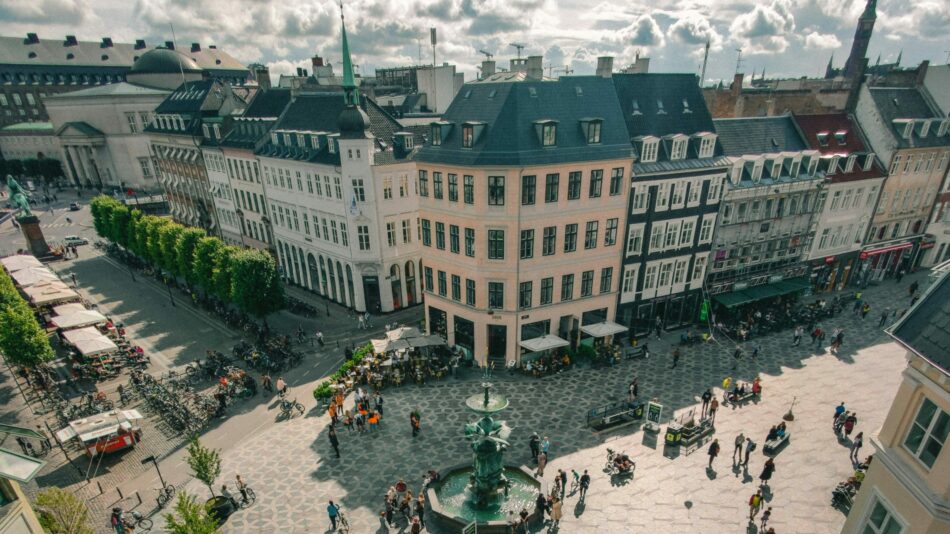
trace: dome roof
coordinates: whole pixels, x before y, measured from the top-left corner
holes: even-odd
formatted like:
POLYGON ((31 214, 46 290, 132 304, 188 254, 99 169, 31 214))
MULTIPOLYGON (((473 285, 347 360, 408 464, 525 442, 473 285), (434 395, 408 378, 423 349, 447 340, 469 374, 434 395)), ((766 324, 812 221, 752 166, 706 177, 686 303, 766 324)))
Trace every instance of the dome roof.
POLYGON ((174 50, 159 47, 145 53, 135 61, 130 70, 130 73, 141 74, 177 74, 181 72, 202 72, 202 70, 194 60, 174 50))
POLYGON ((365 131, 369 129, 370 124, 370 120, 365 112, 359 106, 346 106, 341 112, 338 119, 338 126, 341 138, 366 138, 365 131))

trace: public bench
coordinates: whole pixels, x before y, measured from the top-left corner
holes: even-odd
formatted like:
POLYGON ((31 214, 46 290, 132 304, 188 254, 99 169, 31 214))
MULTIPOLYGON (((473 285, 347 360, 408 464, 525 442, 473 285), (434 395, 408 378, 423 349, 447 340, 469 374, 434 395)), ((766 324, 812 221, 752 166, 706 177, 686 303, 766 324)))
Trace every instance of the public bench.
POLYGON ((599 430, 624 422, 631 421, 643 418, 644 414, 644 407, 643 403, 635 401, 622 401, 600 406, 588 411, 587 420, 587 425, 592 428, 599 430))
POLYGON ((790 432, 786 431, 784 435, 775 439, 767 441, 766 442, 763 449, 763 453, 768 454, 774 454, 778 452, 780 448, 784 446, 789 440, 790 436, 790 432))
POLYGON ((684 454, 688 455, 696 450, 705 443, 714 431, 714 427, 710 419, 704 417, 698 425, 684 427, 682 431, 680 445, 684 450, 684 454))
POLYGON ((641 345, 633 347, 626 347, 624 350, 624 359, 634 359, 648 356, 649 352, 645 345, 641 345))

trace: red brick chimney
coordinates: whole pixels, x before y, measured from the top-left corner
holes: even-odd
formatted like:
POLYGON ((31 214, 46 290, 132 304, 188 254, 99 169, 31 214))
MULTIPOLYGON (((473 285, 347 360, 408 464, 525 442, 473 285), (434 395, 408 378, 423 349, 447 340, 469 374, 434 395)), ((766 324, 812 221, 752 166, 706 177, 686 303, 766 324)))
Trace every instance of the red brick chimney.
POLYGON ((732 96, 737 97, 741 94, 744 75, 743 73, 735 73, 733 82, 731 88, 732 96))

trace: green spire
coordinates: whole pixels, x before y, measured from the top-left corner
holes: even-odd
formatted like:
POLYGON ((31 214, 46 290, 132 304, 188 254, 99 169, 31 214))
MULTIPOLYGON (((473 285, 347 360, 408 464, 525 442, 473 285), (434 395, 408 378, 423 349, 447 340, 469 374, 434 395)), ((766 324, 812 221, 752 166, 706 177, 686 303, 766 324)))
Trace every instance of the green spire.
POLYGON ((342 0, 340 0, 341 16, 342 56, 343 54, 343 81, 342 85, 345 93, 345 101, 347 105, 357 106, 357 88, 353 73, 353 68, 349 50, 348 41, 346 33, 342 0))
POLYGON ((866 7, 861 17, 863 19, 869 19, 867 18, 876 19, 876 0, 868 0, 866 7))

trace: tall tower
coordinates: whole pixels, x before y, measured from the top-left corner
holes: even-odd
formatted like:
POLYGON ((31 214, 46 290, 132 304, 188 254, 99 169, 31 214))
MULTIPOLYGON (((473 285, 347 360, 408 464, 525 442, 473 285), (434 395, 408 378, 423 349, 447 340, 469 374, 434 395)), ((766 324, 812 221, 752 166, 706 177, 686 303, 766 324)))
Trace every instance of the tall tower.
POLYGON ((868 0, 864 11, 860 17, 858 23, 850 54, 845 65, 843 74, 845 78, 851 78, 858 70, 862 60, 865 58, 872 34, 873 27, 876 20, 876 0, 868 0))

